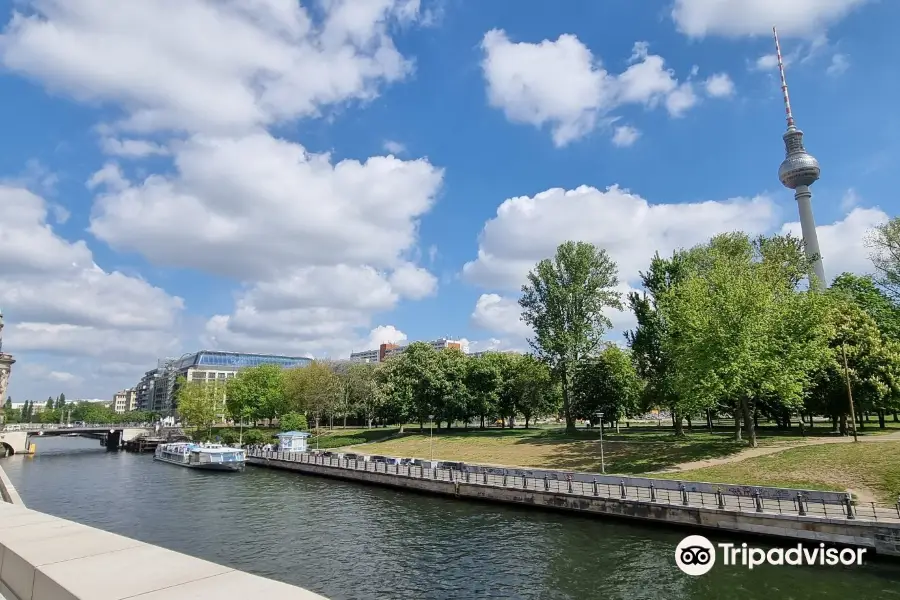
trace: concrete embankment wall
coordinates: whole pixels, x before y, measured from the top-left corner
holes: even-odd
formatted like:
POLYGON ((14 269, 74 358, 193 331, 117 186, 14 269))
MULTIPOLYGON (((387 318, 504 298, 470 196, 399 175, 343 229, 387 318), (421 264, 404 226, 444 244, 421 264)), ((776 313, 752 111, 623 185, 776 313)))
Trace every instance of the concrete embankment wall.
POLYGON ((327 600, 321 596, 298 587, 257 576, 159 547, 28 509, 7 499, 19 498, 14 488, 0 467, 0 488, 5 502, 0 502, 0 598, 11 600, 116 600, 138 596, 143 600, 186 600, 202 598, 221 600, 245 600, 259 598, 276 598, 280 600, 327 600))
POLYGON ((741 512, 702 506, 685 506, 625 499, 569 494, 559 492, 496 486, 411 476, 269 458, 248 457, 248 464, 289 470, 298 472, 472 500, 488 501, 566 511, 592 515, 616 517, 742 534, 758 535, 807 542, 820 542, 868 548, 882 555, 900 557, 900 523, 879 523, 870 521, 765 513, 741 512))

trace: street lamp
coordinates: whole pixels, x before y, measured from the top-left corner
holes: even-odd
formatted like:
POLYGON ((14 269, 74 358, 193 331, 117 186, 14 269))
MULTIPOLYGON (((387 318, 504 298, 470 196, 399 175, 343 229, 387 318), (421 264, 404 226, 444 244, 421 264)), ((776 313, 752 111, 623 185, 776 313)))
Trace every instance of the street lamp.
POLYGON ((429 415, 430 425, 430 460, 434 461, 433 460, 433 442, 434 420, 434 415, 429 415))
POLYGON ((595 415, 599 420, 600 428, 600 441, 601 463, 601 473, 605 475, 605 461, 603 443, 603 418, 604 414, 601 412, 596 412, 595 415))

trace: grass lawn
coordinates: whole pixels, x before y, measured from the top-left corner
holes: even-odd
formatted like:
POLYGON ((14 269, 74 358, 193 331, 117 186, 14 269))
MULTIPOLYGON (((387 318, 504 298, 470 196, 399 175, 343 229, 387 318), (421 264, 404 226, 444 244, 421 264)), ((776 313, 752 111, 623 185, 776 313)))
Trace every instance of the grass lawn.
POLYGON ((900 442, 886 441, 854 444, 826 444, 789 449, 773 454, 716 466, 654 476, 662 478, 712 482, 835 490, 853 490, 861 500, 874 500, 894 506, 900 493, 900 442))
POLYGON ((375 428, 371 429, 322 430, 322 434, 317 439, 315 435, 309 438, 309 447, 313 449, 318 448, 322 449, 348 446, 352 445, 374 443, 397 434, 399 430, 398 428, 375 428))
MULTIPOLYGON (((541 428, 528 430, 520 429, 459 430, 434 432, 433 455, 435 459, 504 465, 597 472, 601 470, 599 431, 582 429, 573 435, 568 435, 560 428, 541 428)), ((733 442, 727 434, 702 432, 695 433, 683 440, 675 440, 671 431, 648 428, 623 429, 620 435, 607 431, 603 443, 607 472, 634 474, 663 468, 688 461, 728 456, 741 450, 744 446, 733 442)), ((368 453, 407 457, 431 458, 431 443, 428 428, 421 434, 416 427, 402 437, 353 447, 355 451, 368 453)))

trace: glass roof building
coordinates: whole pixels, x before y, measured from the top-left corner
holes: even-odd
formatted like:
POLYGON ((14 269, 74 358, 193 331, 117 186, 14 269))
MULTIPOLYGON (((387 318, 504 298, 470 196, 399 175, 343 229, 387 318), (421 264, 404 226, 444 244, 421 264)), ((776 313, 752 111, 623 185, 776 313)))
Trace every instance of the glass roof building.
POLYGON ((276 364, 285 368, 307 366, 313 359, 306 357, 293 357, 277 355, 242 353, 218 351, 199 351, 199 352, 177 359, 172 366, 177 371, 182 371, 189 368, 200 368, 206 370, 221 370, 226 371, 268 364, 276 364))

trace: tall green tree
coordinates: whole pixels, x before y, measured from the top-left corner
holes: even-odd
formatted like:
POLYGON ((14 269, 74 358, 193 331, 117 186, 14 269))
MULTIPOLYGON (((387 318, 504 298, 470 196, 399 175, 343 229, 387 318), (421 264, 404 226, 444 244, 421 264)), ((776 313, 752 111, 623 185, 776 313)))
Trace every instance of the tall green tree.
POLYGON ((315 428, 319 427, 323 420, 333 413, 340 404, 342 392, 339 378, 327 362, 313 361, 307 366, 294 368, 285 372, 284 387, 284 393, 287 405, 292 411, 305 413, 315 420, 315 428))
POLYGON ((228 414, 234 419, 240 419, 241 415, 248 416, 253 420, 266 419, 274 419, 290 409, 285 399, 284 380, 285 375, 283 370, 279 365, 269 364, 265 364, 243 369, 238 372, 236 376, 229 380, 226 385, 226 398, 225 403, 228 414))
POLYGON ((800 240, 786 236, 750 238, 743 233, 715 236, 708 244, 692 250, 688 274, 667 292, 661 305, 669 328, 665 349, 674 365, 674 384, 680 397, 694 397, 710 407, 722 398, 735 400, 751 445, 756 446, 754 423, 755 399, 765 395, 778 396, 788 407, 800 406, 812 375, 827 358, 829 337, 826 322, 828 304, 824 295, 816 291, 798 292, 797 284, 810 270, 800 240))
POLYGON ((55 404, 55 408, 57 408, 62 409, 66 404, 66 398, 64 393, 60 393, 55 404))
POLYGON ((430 416, 443 417, 438 411, 443 409, 443 399, 447 385, 440 364, 438 352, 435 348, 425 342, 413 342, 397 357, 390 359, 397 361, 396 370, 393 375, 409 395, 408 414, 423 428, 426 421, 430 416))
POLYGON ((871 276, 860 276, 848 273, 843 273, 834 279, 831 289, 833 293, 838 293, 854 303, 871 316, 882 333, 887 337, 900 340, 900 306, 891 299, 883 289, 879 288, 871 276))
POLYGON ((513 358, 514 375, 510 383, 515 391, 516 403, 516 409, 524 417, 526 430, 535 419, 550 414, 558 414, 559 387, 553 380, 546 364, 538 360, 533 355, 523 355, 519 356, 507 354, 513 358))
POLYGON ((480 428, 485 428, 487 418, 496 415, 500 390, 503 383, 502 369, 504 365, 504 354, 497 352, 488 352, 480 356, 472 358, 469 362, 466 377, 466 385, 469 393, 468 398, 467 417, 480 417, 480 428))
POLYGON ((445 348, 437 352, 437 367, 438 373, 434 382, 437 387, 434 391, 435 405, 435 414, 439 420, 446 421, 448 430, 454 421, 462 420, 468 424, 469 391, 466 384, 466 378, 468 370, 468 356, 456 348, 445 348))
POLYGON ((48 399, 45 405, 44 410, 52 410, 55 408, 54 404, 54 400, 52 397, 48 397, 48 399))
POLYGON ((11 396, 7 396, 4 406, 5 410, 9 410, 13 408, 11 396))
POLYGON ((638 375, 629 353, 610 343, 598 356, 586 360, 576 369, 573 388, 574 394, 574 411, 579 418, 592 419, 597 412, 603 412, 605 422, 616 423, 627 416, 634 415, 637 411, 643 388, 643 384, 638 375))
POLYGON ((596 352, 605 333, 612 325, 604 311, 611 308, 621 310, 621 298, 616 288, 619 283, 616 264, 605 251, 589 243, 569 241, 559 245, 554 259, 541 260, 528 275, 528 283, 523 286, 520 301, 523 321, 533 329, 535 335, 529 341, 537 356, 548 364, 562 385, 563 406, 567 431, 575 432, 575 423, 571 408, 572 372, 580 362, 596 352))
POLYGON ((628 296, 628 303, 636 318, 636 327, 625 334, 637 373, 645 383, 641 402, 643 409, 658 408, 668 408, 672 413, 676 436, 684 436, 683 424, 684 414, 689 414, 697 408, 695 398, 680 398, 674 383, 674 366, 665 348, 669 328, 659 306, 660 302, 676 283, 683 278, 685 270, 686 252, 675 252, 671 258, 664 259, 657 253, 651 261, 648 271, 641 274, 644 292, 631 292, 628 296))
POLYGON ((177 411, 183 423, 193 427, 198 431, 208 431, 216 419, 218 396, 219 392, 213 384, 206 381, 186 381, 180 376, 176 386, 177 411))
POLYGON ((894 217, 889 221, 874 228, 867 237, 866 242, 871 251, 870 257, 875 269, 875 280, 894 301, 900 301, 900 217, 894 217))

